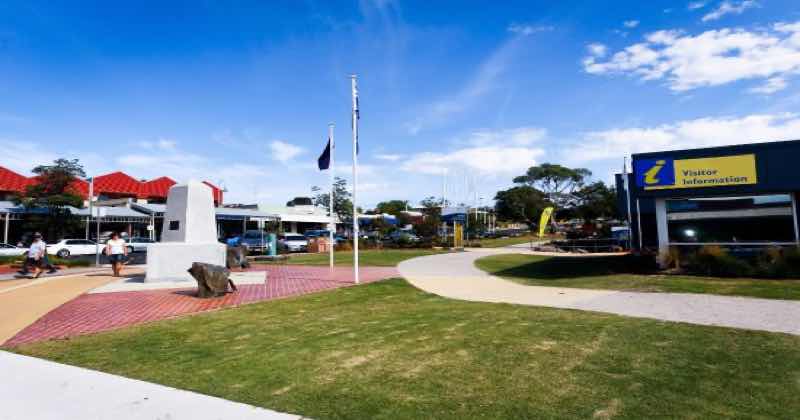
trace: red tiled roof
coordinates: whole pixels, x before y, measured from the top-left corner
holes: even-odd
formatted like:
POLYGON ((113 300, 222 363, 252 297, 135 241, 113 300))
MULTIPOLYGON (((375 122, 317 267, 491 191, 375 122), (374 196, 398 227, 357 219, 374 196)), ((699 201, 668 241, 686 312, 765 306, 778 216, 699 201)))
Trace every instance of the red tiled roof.
POLYGON ((0 167, 0 190, 12 192, 23 192, 27 186, 33 183, 33 180, 10 170, 1 166, 0 167))
POLYGON ((141 194, 141 182, 122 172, 118 171, 109 174, 98 176, 94 178, 94 186, 95 192, 126 194, 136 195, 138 198, 141 194))
POLYGON ((216 203, 220 203, 220 205, 223 201, 223 192, 221 189, 207 181, 202 182, 212 188, 212 193, 213 199, 216 203))
MULTIPOLYGON (((94 177, 94 194, 114 194, 138 198, 154 199, 165 199, 171 186, 177 183, 173 179, 164 176, 147 181, 140 181, 120 171, 94 177)), ((25 187, 36 182, 36 177, 26 177, 8 169, 0 166, 0 192, 24 192, 25 187)), ((89 183, 84 180, 75 180, 71 186, 73 191, 84 197, 88 197, 89 183)), ((219 188, 208 182, 203 182, 212 188, 212 194, 215 202, 222 204, 223 193, 219 188)))
POLYGON ((164 176, 142 183, 141 188, 141 195, 143 198, 156 197, 166 197, 170 187, 177 183, 169 177, 164 176))

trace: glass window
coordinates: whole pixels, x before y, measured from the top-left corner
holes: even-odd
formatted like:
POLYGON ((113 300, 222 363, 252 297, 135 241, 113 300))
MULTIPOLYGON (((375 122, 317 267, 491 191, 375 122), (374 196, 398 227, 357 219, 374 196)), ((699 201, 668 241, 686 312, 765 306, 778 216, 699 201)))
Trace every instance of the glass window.
POLYGON ((741 242, 750 243, 791 242, 795 241, 795 234, 792 201, 790 195, 775 195, 667 200, 667 214, 669 237, 670 243, 734 243, 741 242))

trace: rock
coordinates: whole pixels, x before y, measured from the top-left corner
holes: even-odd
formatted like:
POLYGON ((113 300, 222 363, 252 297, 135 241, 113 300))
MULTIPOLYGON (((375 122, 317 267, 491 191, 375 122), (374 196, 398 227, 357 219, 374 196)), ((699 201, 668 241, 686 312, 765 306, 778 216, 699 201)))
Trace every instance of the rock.
POLYGON ((537 246, 533 249, 536 251, 543 252, 551 252, 553 253, 562 252, 562 250, 552 245, 543 245, 539 246, 537 246))
POLYGON ((237 288, 229 278, 230 271, 226 268, 221 266, 205 263, 194 262, 188 272, 194 277, 198 284, 198 297, 203 298, 222 296, 228 292, 228 285, 230 284, 234 292, 237 288))

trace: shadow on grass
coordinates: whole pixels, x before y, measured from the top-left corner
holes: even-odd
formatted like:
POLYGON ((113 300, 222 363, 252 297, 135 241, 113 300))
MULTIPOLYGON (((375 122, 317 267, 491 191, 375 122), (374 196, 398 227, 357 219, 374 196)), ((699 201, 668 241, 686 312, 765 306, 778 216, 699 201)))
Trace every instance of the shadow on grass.
POLYGON ((493 272, 492 274, 504 277, 513 277, 547 279, 551 280, 581 277, 606 276, 617 274, 651 274, 656 271, 646 262, 637 257, 626 255, 624 256, 590 257, 543 257, 536 261, 493 272))

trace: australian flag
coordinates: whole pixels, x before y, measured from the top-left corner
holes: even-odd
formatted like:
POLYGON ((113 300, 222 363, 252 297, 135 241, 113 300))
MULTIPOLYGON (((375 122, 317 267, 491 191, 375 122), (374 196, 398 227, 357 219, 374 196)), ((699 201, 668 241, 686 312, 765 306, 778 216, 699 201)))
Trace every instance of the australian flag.
POLYGON ((318 168, 321 170, 325 170, 329 169, 330 165, 331 151, 331 142, 329 138, 325 148, 321 155, 319 156, 318 161, 318 168))

